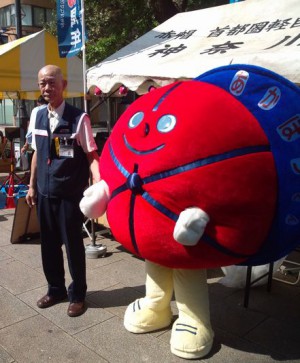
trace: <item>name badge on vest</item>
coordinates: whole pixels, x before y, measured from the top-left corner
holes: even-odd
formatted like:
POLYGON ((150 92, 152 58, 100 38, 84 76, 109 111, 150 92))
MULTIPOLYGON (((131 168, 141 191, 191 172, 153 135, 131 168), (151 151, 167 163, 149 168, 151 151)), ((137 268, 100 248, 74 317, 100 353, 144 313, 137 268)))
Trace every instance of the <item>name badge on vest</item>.
POLYGON ((61 138, 59 138, 59 157, 64 158, 74 158, 74 140, 72 139, 68 139, 65 137, 61 138))

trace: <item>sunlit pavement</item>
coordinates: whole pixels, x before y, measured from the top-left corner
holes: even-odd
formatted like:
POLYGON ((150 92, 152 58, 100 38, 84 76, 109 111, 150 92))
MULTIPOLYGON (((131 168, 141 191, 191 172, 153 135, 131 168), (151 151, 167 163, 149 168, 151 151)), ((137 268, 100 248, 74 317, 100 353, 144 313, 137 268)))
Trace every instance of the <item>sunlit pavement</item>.
MULTIPOLYGON (((35 303, 46 291, 46 284, 41 265, 39 238, 15 244, 10 243, 15 213, 15 209, 0 209, 0 363, 79 362, 97 363, 96 362, 128 363, 141 362, 185 362, 169 352, 170 328, 157 332, 139 335, 128 333, 123 326, 123 315, 128 304, 144 294, 144 262, 127 252, 108 234, 102 235, 96 232, 96 243, 107 247, 107 256, 94 259, 87 258, 87 270, 88 292, 86 301, 87 309, 84 315, 76 318, 67 317, 67 301, 46 309, 39 309, 35 303)), ((215 333, 215 340, 211 353, 201 361, 213 363, 227 363, 300 362, 300 290, 299 285, 294 286, 273 280, 272 289, 268 294, 266 286, 252 287, 248 308, 243 307, 244 290, 225 287, 218 282, 223 275, 221 270, 211 270, 208 274, 212 325, 215 333)), ((66 282, 71 282, 66 263, 66 282)), ((174 300, 172 306, 175 318, 177 312, 174 300)), ((85 245, 91 244, 90 238, 85 236, 85 245)))

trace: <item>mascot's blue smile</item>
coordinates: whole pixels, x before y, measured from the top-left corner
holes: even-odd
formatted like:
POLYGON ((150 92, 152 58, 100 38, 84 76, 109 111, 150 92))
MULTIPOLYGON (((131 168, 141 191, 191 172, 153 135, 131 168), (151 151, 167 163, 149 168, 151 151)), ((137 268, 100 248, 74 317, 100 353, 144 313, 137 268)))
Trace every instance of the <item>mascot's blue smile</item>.
POLYGON ((163 147, 164 149, 165 144, 162 144, 152 149, 141 151, 142 150, 138 150, 132 147, 127 140, 125 135, 123 135, 124 142, 127 148, 134 153, 140 155, 144 155, 152 153, 162 149, 163 147))

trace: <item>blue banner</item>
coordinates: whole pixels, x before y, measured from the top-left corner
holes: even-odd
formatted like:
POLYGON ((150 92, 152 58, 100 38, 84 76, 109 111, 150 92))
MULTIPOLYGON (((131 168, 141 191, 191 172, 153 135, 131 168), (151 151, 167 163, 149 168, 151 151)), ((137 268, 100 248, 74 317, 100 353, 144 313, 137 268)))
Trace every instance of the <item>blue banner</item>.
POLYGON ((241 1, 244 1, 242 0, 230 0, 229 3, 233 3, 241 1))
POLYGON ((59 54, 61 58, 70 57, 77 55, 81 49, 83 44, 82 33, 81 8, 80 0, 57 0, 57 24, 58 40, 59 54))

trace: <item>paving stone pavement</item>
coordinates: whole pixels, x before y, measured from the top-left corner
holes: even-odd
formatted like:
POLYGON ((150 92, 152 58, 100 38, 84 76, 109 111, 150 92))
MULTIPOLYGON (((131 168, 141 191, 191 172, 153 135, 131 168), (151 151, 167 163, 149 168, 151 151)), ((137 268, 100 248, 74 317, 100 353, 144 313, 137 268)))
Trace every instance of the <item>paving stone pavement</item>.
MULTIPOLYGON (((138 335, 127 332, 123 326, 123 315, 128 304, 144 293, 144 262, 127 252, 109 235, 97 235, 97 242, 107 246, 107 254, 104 258, 87 259, 87 277, 88 281, 87 310, 84 315, 76 318, 69 318, 66 313, 68 303, 64 302, 47 309, 39 309, 35 303, 46 291, 46 284, 41 265, 39 239, 11 245, 10 241, 15 209, 1 209, 0 214, 0 363, 38 363, 51 362, 60 363, 75 362, 86 363, 118 362, 127 363, 156 362, 178 363, 187 361, 172 355, 169 348, 170 328, 153 333, 138 335)), ((211 354, 200 361, 212 363, 259 363, 270 362, 291 363, 300 362, 300 286, 289 285, 273 280, 271 293, 266 292, 266 286, 252 287, 248 309, 243 306, 244 290, 226 287, 218 282, 223 275, 222 270, 210 270, 208 274, 212 326, 215 332, 215 340, 211 354)), ((177 313, 174 300, 171 305, 175 317, 177 313)), ((66 263, 66 281, 71 282, 66 263)), ((91 243, 87 236, 85 244, 91 243)))

